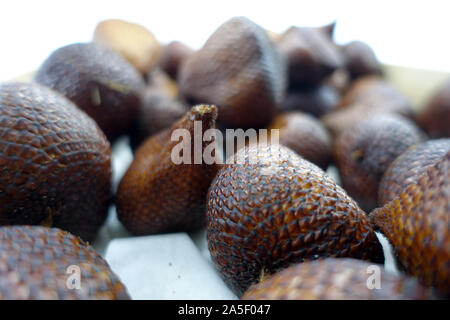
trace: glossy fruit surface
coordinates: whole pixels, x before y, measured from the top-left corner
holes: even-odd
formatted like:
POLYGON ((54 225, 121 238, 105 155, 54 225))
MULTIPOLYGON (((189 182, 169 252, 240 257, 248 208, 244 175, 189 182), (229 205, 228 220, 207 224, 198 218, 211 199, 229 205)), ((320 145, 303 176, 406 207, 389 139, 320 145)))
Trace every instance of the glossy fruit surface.
POLYGON ((450 139, 438 139, 434 140, 430 140, 420 144, 412 146, 397 158, 395 160, 389 167, 383 175, 380 184, 378 192, 378 202, 379 206, 382 206, 396 197, 410 184, 416 182, 429 166, 433 165, 441 159, 446 153, 450 151, 450 139))
POLYGON ((329 258, 297 264, 275 274, 266 280, 250 288, 242 298, 248 300, 360 300, 425 299, 436 298, 435 294, 421 285, 414 279, 384 271, 382 265, 373 264, 358 260, 346 258, 337 259, 329 258), (379 276, 379 283, 376 283, 375 276, 379 276))
POLYGON ((334 147, 335 160, 338 167, 343 185, 345 189, 359 204, 365 211, 369 211, 376 207, 378 203, 378 191, 381 178, 391 163, 411 146, 420 143, 424 140, 425 136, 422 132, 414 123, 407 119, 393 114, 381 114, 369 118, 360 122, 353 127, 347 130, 337 138, 334 147))
POLYGON ((450 293, 450 195, 450 151, 435 164, 427 168, 424 173, 416 182, 410 184, 393 200, 389 202, 384 206, 373 211, 370 216, 374 224, 388 239, 392 245, 400 268, 409 274, 421 280, 425 285, 432 286, 438 289, 442 295, 448 297, 450 293))
POLYGON ((105 300, 130 299, 126 289, 115 274, 111 270, 106 261, 94 251, 92 247, 84 243, 81 239, 59 229, 33 226, 0 227, 0 300, 105 300))
POLYGON ((66 98, 51 89, 35 84, 6 83, 0 85, 0 225, 23 224, 54 226, 71 232, 87 240, 92 240, 106 216, 110 196, 111 162, 110 144, 95 122, 66 98))
POLYGON ((190 103, 204 103, 217 105, 219 112, 219 121, 230 127, 246 128, 251 127, 264 127, 269 123, 284 98, 286 83, 286 70, 284 62, 265 32, 261 27, 244 17, 237 17, 229 20, 220 26, 210 37, 202 48, 194 53, 185 61, 180 72, 179 79, 180 90, 190 103))
POLYGON ((98 124, 110 141, 114 141, 117 137, 126 132, 136 118, 140 105, 138 93, 144 86, 144 80, 134 67, 118 54, 98 44, 92 43, 80 43, 66 46, 54 51, 44 62, 36 73, 34 80, 38 83, 56 90, 63 94, 94 119, 98 124))
POLYGON ((202 158, 205 148, 212 143, 204 141, 200 137, 200 153, 195 146, 195 135, 194 130, 196 123, 200 122, 200 128, 204 134, 209 129, 214 128, 217 111, 216 106, 200 105, 194 107, 181 119, 171 127, 146 140, 136 152, 134 160, 118 186, 117 203, 118 217, 127 229, 133 233, 140 235, 193 230, 203 226, 205 222, 205 205, 208 188, 217 171, 217 166, 215 162, 208 164, 202 158), (174 154, 179 155, 182 151, 173 151, 184 142, 186 147, 183 152, 189 163, 184 162, 177 164, 174 160, 174 154), (184 137, 180 140, 172 141, 172 135, 178 128, 191 138, 184 137), (199 164, 196 164, 196 153, 200 158, 199 164))
POLYGON ((241 149, 236 155, 234 164, 227 163, 219 171, 210 188, 207 201, 207 231, 208 247, 212 258, 225 282, 238 295, 242 295, 249 287, 267 275, 278 271, 293 263, 325 257, 351 257, 378 262, 384 262, 382 249, 365 214, 349 196, 330 178, 318 167, 300 157, 288 148, 279 145, 263 146, 253 145, 248 148, 241 149))

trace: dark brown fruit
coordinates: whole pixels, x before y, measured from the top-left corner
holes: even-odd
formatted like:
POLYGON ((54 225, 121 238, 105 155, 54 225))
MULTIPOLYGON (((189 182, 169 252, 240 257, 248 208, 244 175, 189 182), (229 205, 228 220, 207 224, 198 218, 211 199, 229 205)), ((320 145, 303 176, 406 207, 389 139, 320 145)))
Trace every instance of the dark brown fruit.
POLYGON ((181 69, 179 79, 180 90, 190 103, 205 103, 217 105, 219 109, 219 120, 228 126, 244 128, 253 127, 264 127, 269 123, 280 105, 284 97, 286 84, 286 70, 284 62, 276 50, 263 29, 245 17, 237 17, 229 20, 220 26, 208 40, 203 47, 188 58, 181 69))
POLYGON ((54 226, 71 232, 89 241, 93 239, 98 229, 106 217, 110 193, 111 165, 111 152, 109 143, 95 122, 66 98, 51 89, 35 84, 5 83, 0 86, 0 225, 23 224, 54 226))
POLYGON ((106 261, 89 246, 80 239, 59 229, 33 226, 0 227, 0 300, 107 300, 130 299, 125 287, 111 270, 106 261), (80 289, 69 287, 77 285, 72 281, 76 280, 76 271, 80 271, 80 289))
POLYGON ((236 160, 242 159, 246 161, 224 165, 219 171, 211 186, 207 201, 207 233, 208 247, 212 258, 227 285, 239 296, 266 275, 274 273, 294 263, 326 257, 351 257, 378 262, 384 262, 382 249, 366 215, 346 193, 318 167, 300 157, 288 148, 278 145, 263 146, 253 145, 248 148, 242 149, 236 154, 236 160))
POLYGON ((446 153, 450 151, 450 139, 440 139, 436 140, 431 140, 411 147, 397 158, 388 168, 384 174, 381 180, 378 192, 378 205, 382 206, 396 197, 410 184, 416 182, 429 166, 435 165, 446 153))
POLYGON ((320 87, 299 91, 288 92, 283 102, 281 109, 284 111, 302 111, 311 114, 316 117, 320 117, 336 109, 339 101, 339 94, 335 89, 329 86, 320 86, 320 87))
POLYGON ((144 86, 144 80, 134 67, 118 54, 98 44, 90 43, 74 44, 63 47, 52 53, 42 65, 35 75, 36 82, 54 89, 62 93, 94 119, 99 125, 111 142, 127 130, 136 118, 140 105, 138 93, 144 86))
POLYGON ((170 76, 174 79, 176 79, 181 66, 184 62, 190 55, 194 53, 194 50, 183 43, 179 41, 173 41, 168 44, 164 46, 164 47, 161 59, 160 64, 163 70, 170 76))
POLYGON ((355 126, 347 130, 337 138, 334 147, 335 160, 338 168, 344 189, 353 197, 364 210, 369 211, 377 206, 378 190, 381 178, 391 163, 411 146, 420 143, 424 139, 424 135, 420 129, 412 122, 402 117, 391 114, 382 114, 370 118, 360 122, 355 126))
POLYGON ((162 48, 153 34, 143 26, 133 23, 116 19, 111 19, 100 22, 97 26, 94 32, 93 41, 102 45, 120 54, 126 59, 143 75, 158 64, 161 54, 162 48))
POLYGON ((441 160, 426 169, 424 174, 415 182, 408 185, 398 197, 388 203, 384 207, 377 209, 370 215, 373 222, 389 240, 392 245, 400 267, 408 273, 419 279, 426 285, 435 287, 446 297, 450 297, 450 172, 450 151, 441 160))
POLYGON ((429 101, 425 106, 423 110, 418 117, 418 122, 424 129, 432 138, 450 137, 450 79, 440 88, 436 91, 429 101))
POLYGON ((374 74, 381 74, 381 66, 378 60, 375 55, 374 50, 365 43, 361 41, 353 41, 342 47, 342 51, 344 58, 346 67, 349 71, 352 77, 355 78, 362 76, 374 74))
POLYGON ((323 32, 316 28, 296 27, 291 27, 281 35, 276 44, 278 50, 286 60, 288 65, 289 83, 289 88, 301 88, 315 86, 321 82, 325 77, 331 74, 342 65, 342 59, 339 52, 329 37, 323 32))
POLYGON ((362 261, 348 258, 335 259, 329 258, 296 264, 251 287, 241 299, 248 300, 372 300, 415 299, 413 300, 436 298, 435 294, 430 290, 425 288, 414 279, 384 271, 382 265, 376 265, 362 261), (378 275, 380 276, 379 288, 369 289, 368 284, 376 285, 369 277, 378 275))
POLYGON ((183 103, 175 98, 171 97, 161 90, 156 89, 152 87, 148 87, 141 92, 141 98, 142 104, 140 112, 135 124, 130 133, 130 143, 133 149, 135 149, 147 138, 169 127, 186 114, 188 107, 183 103))
POLYGON ((325 170, 332 158, 332 153, 331 138, 321 122, 315 118, 307 114, 300 112, 292 112, 288 113, 284 113, 277 116, 269 127, 269 129, 279 129, 279 143, 290 148, 305 159, 317 165, 325 170))
MULTIPOLYGON (((216 163, 208 164, 200 158, 201 164, 196 164, 194 142, 196 138, 194 134, 194 122, 201 121, 201 128, 203 132, 214 127, 217 111, 215 106, 200 105, 194 107, 180 120, 170 128, 146 140, 136 152, 134 160, 119 185, 117 196, 117 205, 118 217, 127 229, 133 233, 140 235, 193 230, 205 225, 205 205, 208 188, 217 171, 216 163), (189 163, 176 164, 172 158, 173 149, 183 142, 187 143, 186 156, 189 163), (171 141, 172 133, 177 129, 185 129, 190 136, 191 140, 171 141)), ((202 142, 200 136, 200 146, 202 153, 197 153, 201 157, 206 148, 212 142, 202 142)))
POLYGON ((364 77, 354 82, 356 83, 350 87, 347 93, 343 96, 339 105, 338 110, 325 115, 322 119, 325 125, 329 130, 334 138, 338 137, 342 133, 346 130, 356 125, 357 123, 377 114, 386 113, 395 113, 410 118, 414 118, 414 113, 410 102, 405 97, 389 84, 380 80, 376 77, 364 77))

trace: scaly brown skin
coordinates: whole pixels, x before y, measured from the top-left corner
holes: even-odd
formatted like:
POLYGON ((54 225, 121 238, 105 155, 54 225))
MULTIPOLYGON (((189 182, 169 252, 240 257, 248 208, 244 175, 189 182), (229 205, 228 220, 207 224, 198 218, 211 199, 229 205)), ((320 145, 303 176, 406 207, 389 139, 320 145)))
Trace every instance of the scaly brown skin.
POLYGON ((341 188, 318 167, 300 157, 291 150, 280 145, 262 146, 253 145, 248 148, 242 149, 236 155, 237 160, 244 158, 245 162, 224 165, 219 171, 210 188, 207 200, 207 233, 208 247, 212 258, 226 284, 240 297, 251 285, 258 282, 267 275, 278 271, 294 263, 325 257, 351 257, 380 263, 384 261, 383 251, 365 213, 357 205, 341 188))
POLYGON ((136 121, 130 132, 130 143, 133 149, 135 149, 139 147, 141 143, 151 136, 169 127, 186 114, 188 107, 180 101, 164 92, 160 89, 156 89, 152 87, 148 87, 141 92, 142 106, 136 121))
POLYGON ((325 170, 328 166, 332 157, 332 153, 331 138, 321 122, 312 116, 301 112, 291 112, 287 113, 282 113, 276 117, 269 127, 269 130, 274 129, 279 129, 279 143, 291 149, 301 156, 305 159, 315 164, 325 170))
POLYGON ((143 78, 135 68, 119 54, 95 43, 80 43, 66 46, 54 51, 41 66, 35 76, 34 81, 58 91, 67 97, 96 121, 104 132, 110 141, 114 141, 117 137, 126 132, 136 118, 140 107, 139 92, 145 85, 143 78))
POLYGON ((450 137, 450 80, 448 80, 435 92, 418 116, 418 122, 430 136, 433 138, 450 137))
POLYGON ((339 101, 340 96, 336 89, 330 86, 321 86, 316 88, 305 90, 288 92, 282 104, 281 109, 284 111, 302 111, 311 114, 316 117, 320 117, 335 110, 339 101))
POLYGON ((432 290, 425 288, 417 280, 402 275, 398 275, 384 271, 382 266, 354 259, 346 258, 337 259, 329 258, 296 264, 273 275, 269 278, 251 287, 243 296, 242 300, 395 300, 410 300, 433 299, 438 298, 437 294, 432 290), (367 284, 376 285, 369 277, 379 275, 379 288, 369 289, 367 284), (380 272, 376 274, 375 268, 379 268, 380 272))
MULTIPOLYGON (((194 121, 201 121, 202 134, 214 127, 217 114, 216 106, 199 105, 194 107, 180 120, 170 128, 146 140, 140 148, 136 151, 134 161, 120 182, 117 194, 117 210, 119 219, 129 231, 137 235, 143 235, 183 231, 189 231, 205 226, 205 205, 208 188, 217 171, 217 163, 208 164, 202 160, 202 164, 194 164, 194 121), (175 164, 170 157, 173 149, 181 140, 171 141, 171 135, 175 129, 185 129, 190 133, 191 164, 175 164)), ((201 148, 202 153, 211 142, 202 142, 201 148)))
POLYGON ((342 65, 342 57, 329 36, 324 32, 317 28, 295 27, 291 27, 280 36, 276 43, 277 49, 286 60, 288 65, 289 85, 290 89, 296 89, 316 86, 326 77, 331 74, 342 65))
POLYGON ((450 297, 450 200, 450 151, 443 158, 433 165, 427 168, 422 176, 416 182, 409 184, 398 197, 388 203, 384 207, 374 210, 370 215, 372 222, 388 239, 393 246, 395 255, 401 269, 422 281, 425 285, 436 287, 443 296, 450 297))
POLYGON ((163 70, 170 76, 174 79, 176 79, 181 66, 188 57, 194 53, 194 50, 182 42, 178 41, 173 41, 168 44, 164 46, 161 59, 160 60, 160 65, 163 70))
POLYGON ((363 210, 367 212, 378 206, 378 192, 380 181, 384 173, 393 161, 411 146, 422 142, 425 137, 424 133, 412 122, 405 118, 392 114, 380 114, 372 117, 360 122, 355 126, 347 130, 337 138, 334 147, 335 160, 338 168, 344 189, 356 200, 363 210))
POLYGON ((5 83, 0 86, 0 225, 23 224, 54 226, 68 231, 81 237, 85 240, 91 241, 106 217, 111 188, 111 155, 110 144, 95 122, 66 98, 51 89, 35 84, 5 83))
POLYGON ((433 165, 443 157, 450 149, 450 139, 434 139, 411 147, 397 158, 395 160, 388 168, 381 179, 378 192, 378 206, 381 207, 398 196, 410 183, 416 182, 429 166, 433 165))
POLYGON ((219 121, 224 123, 228 127, 248 128, 252 127, 261 128, 268 125, 284 98, 286 83, 286 70, 284 62, 262 28, 245 17, 237 17, 229 20, 220 26, 210 37, 202 48, 191 55, 182 66, 178 79, 181 92, 190 103, 204 103, 217 105, 219 109, 219 121))
POLYGON ((344 57, 345 64, 350 73, 352 78, 356 78, 367 75, 380 74, 382 73, 381 66, 373 50, 366 43, 359 41, 352 41, 342 47, 342 53, 344 57))
POLYGON ((122 55, 128 61, 142 74, 144 74, 157 65, 161 56, 162 48, 153 34, 143 26, 122 20, 116 19, 108 19, 100 22, 96 27, 93 37, 93 42, 100 44, 122 55))
POLYGON ((130 299, 126 289, 117 276, 113 273, 105 260, 90 246, 77 237, 56 228, 49 228, 37 226, 12 226, 0 228, 0 300, 120 300, 126 300, 130 299), (79 268, 81 289, 70 289, 67 284, 76 277, 76 269, 69 269, 70 266, 79 268))

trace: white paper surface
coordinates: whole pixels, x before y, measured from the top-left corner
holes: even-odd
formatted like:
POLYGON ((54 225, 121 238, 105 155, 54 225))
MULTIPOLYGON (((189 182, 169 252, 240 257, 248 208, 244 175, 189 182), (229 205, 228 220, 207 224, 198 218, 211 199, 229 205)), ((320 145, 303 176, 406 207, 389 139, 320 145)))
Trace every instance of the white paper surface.
POLYGON ((236 299, 235 295, 228 289, 220 277, 202 255, 186 233, 175 233, 162 235, 117 239, 113 240, 108 247, 105 257, 111 267, 127 287, 129 293, 133 299, 236 299))

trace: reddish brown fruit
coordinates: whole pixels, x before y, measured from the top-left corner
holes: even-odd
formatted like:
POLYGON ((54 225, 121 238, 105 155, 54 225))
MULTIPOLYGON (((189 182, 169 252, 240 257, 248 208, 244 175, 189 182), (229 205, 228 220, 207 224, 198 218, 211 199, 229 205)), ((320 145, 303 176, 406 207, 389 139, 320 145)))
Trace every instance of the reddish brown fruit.
POLYGON ((194 53, 194 50, 183 43, 179 41, 173 41, 164 46, 163 53, 161 59, 160 64, 162 68, 168 75, 172 77, 172 79, 176 79, 181 66, 188 57, 194 53))
POLYGON ((264 146, 253 145, 237 152, 236 158, 245 162, 224 165, 219 171, 211 186, 207 201, 207 231, 208 247, 212 258, 224 280, 236 294, 240 295, 266 275, 279 271, 293 263, 325 257, 351 257, 378 262, 384 261, 382 249, 365 214, 349 196, 330 178, 321 169, 300 157, 288 148, 278 145, 264 146))
POLYGON ((414 279, 384 271, 382 265, 376 265, 358 260, 346 258, 337 259, 329 258, 296 264, 275 274, 262 282, 251 287, 241 299, 248 300, 372 300, 415 299, 413 300, 436 298, 435 292, 425 288, 414 279), (378 267, 380 279, 379 288, 369 289, 368 284, 373 284, 368 278, 376 273, 378 267))
POLYGON ((289 88, 299 88, 315 86, 321 82, 325 77, 331 74, 342 65, 342 59, 339 52, 329 37, 323 32, 316 28, 309 28, 291 27, 281 35, 276 44, 277 48, 281 54, 286 60, 288 65, 289 83, 289 88))
POLYGON ((183 65, 179 77, 180 90, 190 103, 205 103, 217 105, 219 109, 219 121, 228 126, 244 128, 253 127, 264 127, 269 123, 283 100, 286 86, 286 72, 284 62, 276 50, 263 29, 243 16, 231 19, 223 24, 210 37, 203 47, 190 56, 183 65))
POLYGON ((269 127, 269 130, 274 129, 279 129, 279 143, 290 148, 305 159, 317 165, 325 170, 331 160, 332 154, 331 138, 326 130, 320 121, 310 115, 299 112, 291 112, 278 115, 269 127))
POLYGON ((63 47, 52 53, 42 65, 35 75, 35 81, 58 91, 67 97, 96 121, 111 142, 120 135, 126 132, 135 119, 139 110, 140 104, 138 93, 144 86, 144 80, 134 67, 118 54, 98 44, 90 43, 74 44, 63 47))
MULTIPOLYGON (((194 107, 180 120, 170 128, 146 140, 140 148, 136 151, 134 160, 119 185, 117 196, 117 206, 118 216, 120 220, 128 230, 135 234, 140 235, 193 230, 205 225, 205 205, 208 188, 217 171, 216 163, 208 164, 202 160, 202 164, 195 164, 195 155, 194 142, 196 138, 194 134, 194 122, 201 121, 201 128, 203 132, 214 127, 217 111, 215 106, 200 105, 194 107), (187 142, 187 149, 190 150, 190 155, 186 155, 191 163, 175 164, 172 158, 173 149, 183 142, 187 142), (172 133, 177 129, 186 129, 190 136, 191 140, 171 141, 172 133)), ((205 149, 212 142, 201 142, 201 157, 205 149)))
POLYGON ((425 106, 423 110, 418 117, 418 122, 424 129, 432 138, 450 137, 450 79, 440 88, 436 91, 429 101, 425 106))
POLYGON ((329 86, 322 86, 316 88, 300 91, 288 92, 283 102, 281 109, 284 111, 302 111, 313 115, 316 117, 320 117, 335 110, 339 101, 339 93, 333 88, 329 86))
POLYGON ((0 227, 0 300, 107 300, 130 299, 125 287, 111 270, 106 261, 89 246, 80 239, 59 229, 33 226, 0 227), (80 274, 80 289, 70 288, 68 284, 76 285, 70 281, 78 270, 80 274))
POLYGON ((378 206, 382 206, 395 198, 410 184, 416 182, 429 166, 435 165, 446 153, 450 151, 450 139, 441 139, 437 140, 431 140, 411 147, 397 158, 388 168, 384 174, 381 180, 378 192, 378 206))
POLYGON ((444 157, 435 164, 427 168, 424 173, 415 183, 411 183, 398 197, 388 203, 384 207, 377 209, 370 215, 373 222, 389 240, 392 245, 400 267, 408 273, 419 279, 426 285, 435 287, 445 296, 450 297, 450 200, 450 151, 444 157))
POLYGON ((161 90, 156 89, 152 87, 148 87, 141 92, 141 99, 142 103, 141 110, 135 124, 130 133, 130 143, 133 149, 135 149, 141 145, 148 137, 152 136, 169 127, 184 116, 188 110, 187 106, 180 101, 174 98, 169 96, 161 90))
POLYGON ((374 74, 381 74, 381 66, 373 50, 365 43, 361 41, 353 41, 342 47, 342 51, 344 58, 346 67, 349 71, 353 79, 362 76, 374 74))
POLYGON ((405 97, 389 84, 380 80, 376 77, 364 77, 356 81, 355 83, 342 98, 338 108, 340 109, 323 116, 322 119, 325 125, 329 130, 335 139, 346 130, 354 126, 358 123, 374 115, 384 113, 395 113, 410 118, 414 118, 414 113, 411 104, 405 97))
POLYGON ((100 22, 97 26, 94 32, 93 41, 102 45, 122 55, 127 60, 143 75, 158 64, 161 54, 162 48, 153 34, 143 26, 133 23, 116 19, 111 19, 100 22))
POLYGON ((424 136, 420 129, 412 122, 397 115, 385 114, 375 116, 361 122, 355 126, 347 130, 337 138, 334 148, 335 159, 340 175, 344 189, 352 196, 365 211, 369 211, 378 206, 377 205, 378 190, 381 178, 391 163, 411 146, 422 142, 424 136))
POLYGON ((19 224, 28 224, 54 226, 71 232, 87 240, 92 240, 106 216, 110 193, 111 165, 111 155, 110 146, 104 135, 94 121, 67 99, 53 90, 34 84, 7 83, 0 85, 0 225, 19 224))

